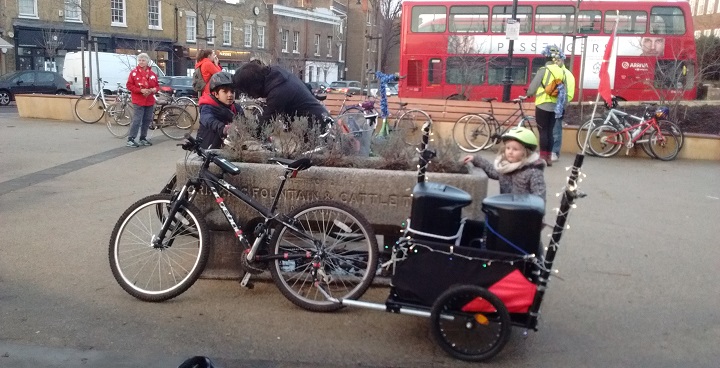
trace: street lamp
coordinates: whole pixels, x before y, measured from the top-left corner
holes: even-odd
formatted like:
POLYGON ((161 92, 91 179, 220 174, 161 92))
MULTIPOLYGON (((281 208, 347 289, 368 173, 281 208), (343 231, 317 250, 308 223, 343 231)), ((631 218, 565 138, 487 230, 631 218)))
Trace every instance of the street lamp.
MULTIPOLYGON (((502 102, 509 102, 510 98, 511 88, 513 83, 512 74, 512 63, 514 43, 514 39, 510 38, 508 45, 509 48, 508 53, 508 62, 505 68, 505 73, 503 81, 503 89, 502 102)), ((517 27, 517 12, 518 0, 513 0, 511 22, 508 22, 508 26, 510 23, 517 27)))

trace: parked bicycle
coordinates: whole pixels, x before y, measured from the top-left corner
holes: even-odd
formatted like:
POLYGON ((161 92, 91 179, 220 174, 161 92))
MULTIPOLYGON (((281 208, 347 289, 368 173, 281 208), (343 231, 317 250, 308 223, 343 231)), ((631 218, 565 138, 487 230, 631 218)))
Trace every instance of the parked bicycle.
POLYGON ((176 297, 193 285, 205 267, 209 256, 210 234, 201 211, 193 204, 196 194, 203 190, 209 190, 237 237, 241 268, 246 272, 240 284, 250 287, 250 276, 268 269, 274 282, 284 296, 298 306, 315 311, 332 311, 342 307, 336 303, 328 300, 313 285, 317 276, 327 282, 330 294, 343 299, 354 299, 363 294, 370 285, 377 268, 378 256, 378 245, 373 229, 363 215, 351 207, 337 201, 317 201, 298 206, 287 214, 276 211, 286 181, 312 166, 309 159, 292 160, 277 158, 270 160, 283 168, 278 189, 269 208, 223 179, 225 175, 238 175, 240 169, 211 150, 202 149, 198 141, 187 134, 183 149, 198 155, 202 161, 197 175, 190 175, 180 189, 171 193, 151 195, 136 202, 123 213, 113 229, 109 245, 109 262, 115 279, 126 292, 142 301, 159 302, 176 297), (255 228, 253 245, 250 244, 220 194, 221 190, 257 211, 265 219, 255 228), (221 169, 217 176, 209 169, 211 162, 221 169))
POLYGON ((134 111, 131 101, 130 92, 118 82, 118 93, 115 99, 108 108, 105 115, 106 119, 106 126, 112 135, 119 138, 125 138, 128 134, 134 111))
POLYGON ((466 152, 476 152, 493 147, 508 130, 514 127, 524 127, 532 130, 535 135, 539 137, 538 127, 534 120, 534 116, 527 115, 523 106, 523 101, 528 97, 524 96, 520 96, 510 101, 517 105, 517 109, 503 121, 501 122, 496 118, 493 103, 498 98, 482 98, 482 101, 490 104, 490 113, 475 113, 464 115, 455 122, 452 133, 456 144, 460 149, 466 152))
MULTIPOLYGON (((153 131, 158 129, 167 137, 175 140, 179 140, 183 139, 184 135, 192 130, 197 118, 192 116, 188 109, 188 105, 179 105, 173 95, 169 95, 161 92, 157 94, 154 110, 153 121, 148 132, 148 138, 152 137, 153 131)), ((179 97, 182 99, 188 97, 179 97)))
MULTIPOLYGON (((582 124, 578 129, 576 135, 576 140, 579 147, 583 147, 586 141, 587 133, 601 125, 611 125, 619 131, 632 126, 632 121, 639 122, 644 121, 643 117, 633 115, 618 109, 618 100, 613 96, 612 102, 611 106, 605 103, 606 113, 604 117, 597 117, 582 124)), ((658 125, 663 129, 668 129, 676 134, 679 139, 680 151, 684 143, 684 134, 680 127, 673 121, 666 119, 657 120, 658 125)), ((646 132, 641 139, 640 146, 649 157, 655 157, 650 150, 647 143, 650 132, 646 132)), ((645 110, 643 116, 649 113, 648 109, 657 106, 653 104, 646 104, 645 110)), ((593 155, 592 151, 587 153, 593 155)))
POLYGON ((658 107, 656 103, 647 103, 642 119, 615 109, 610 110, 604 122, 590 131, 587 136, 587 147, 594 155, 602 157, 611 157, 618 153, 623 147, 627 148, 626 155, 633 146, 639 145, 649 156, 665 161, 669 161, 676 158, 680 150, 682 142, 681 135, 677 132, 674 123, 668 121, 669 109, 663 106, 658 107), (638 119, 640 123, 620 128, 608 122, 615 120, 620 125, 618 116, 624 118, 638 119))
MULTIPOLYGON (((105 91, 105 85, 108 83, 98 78, 98 92, 94 95, 84 95, 77 99, 74 106, 74 111, 79 120, 85 123, 92 124, 99 121, 108 113, 108 109, 119 100, 112 101, 112 104, 106 100, 105 91)), ((121 83, 118 83, 118 91, 125 90, 119 93, 127 93, 121 83)))

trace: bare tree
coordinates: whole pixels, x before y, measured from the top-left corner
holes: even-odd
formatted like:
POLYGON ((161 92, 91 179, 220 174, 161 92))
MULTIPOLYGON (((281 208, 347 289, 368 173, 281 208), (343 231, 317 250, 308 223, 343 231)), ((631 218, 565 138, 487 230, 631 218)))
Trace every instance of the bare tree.
MULTIPOLYGON (((43 48, 45 52, 45 57, 49 59, 54 63, 54 59, 57 54, 58 49, 61 48, 65 41, 65 36, 67 32, 61 29, 57 28, 51 26, 50 28, 43 28, 40 43, 43 48)), ((57 71, 56 69, 51 71, 57 71)))
POLYGON ((453 55, 448 57, 447 62, 446 75, 433 76, 436 78, 444 78, 448 83, 457 85, 457 90, 455 94, 447 97, 450 99, 466 100, 474 85, 482 84, 485 73, 485 58, 476 55, 481 52, 482 44, 478 45, 477 40, 474 36, 466 35, 454 35, 449 38, 448 47, 448 54, 453 55))
POLYGON ((380 70, 387 71, 389 54, 399 46, 400 42, 400 21, 402 2, 398 0, 375 0, 374 9, 379 12, 378 21, 378 32, 381 39, 380 57, 380 70))

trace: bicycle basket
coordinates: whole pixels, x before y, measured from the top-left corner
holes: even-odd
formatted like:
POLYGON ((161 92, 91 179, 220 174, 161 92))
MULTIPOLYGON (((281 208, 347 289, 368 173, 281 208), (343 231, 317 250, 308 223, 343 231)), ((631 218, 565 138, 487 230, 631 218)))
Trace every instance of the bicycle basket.
POLYGON ((655 110, 655 115, 657 119, 667 119, 669 115, 669 108, 665 106, 661 106, 655 110))
POLYGON ((374 101, 368 100, 367 101, 363 101, 361 104, 361 108, 364 110, 373 110, 374 108, 374 101))
POLYGON ((370 150, 370 146, 374 129, 369 125, 368 120, 363 113, 347 113, 338 117, 335 122, 338 129, 341 134, 341 139, 343 143, 343 150, 348 154, 369 157, 370 150))

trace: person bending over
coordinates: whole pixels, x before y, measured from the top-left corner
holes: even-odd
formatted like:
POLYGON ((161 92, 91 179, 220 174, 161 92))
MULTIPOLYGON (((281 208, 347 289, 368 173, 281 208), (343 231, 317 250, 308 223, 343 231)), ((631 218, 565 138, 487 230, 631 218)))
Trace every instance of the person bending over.
MULTIPOLYGON (((331 116, 326 109, 299 78, 278 65, 266 66, 256 61, 252 61, 238 68, 233 76, 233 81, 238 92, 246 94, 252 98, 266 98, 266 104, 263 113, 259 118, 258 125, 258 137, 273 117, 282 116, 291 118, 296 117, 305 117, 309 118, 310 130, 315 123, 324 124, 326 117, 331 116)), ((323 126, 320 131, 325 131, 323 126)))

